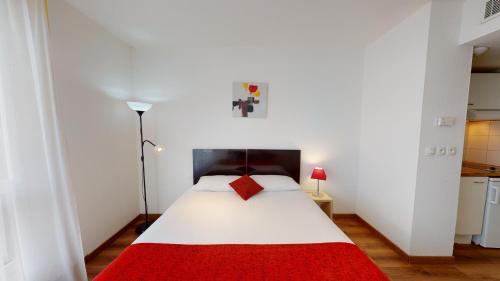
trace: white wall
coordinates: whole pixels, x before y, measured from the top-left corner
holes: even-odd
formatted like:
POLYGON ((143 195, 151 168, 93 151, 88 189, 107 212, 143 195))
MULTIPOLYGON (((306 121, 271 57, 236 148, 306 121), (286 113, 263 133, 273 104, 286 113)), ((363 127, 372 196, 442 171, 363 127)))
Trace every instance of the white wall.
POLYGON ((155 141, 166 146, 165 152, 158 155, 158 188, 150 192, 158 194, 157 211, 163 211, 185 191, 192 186, 192 148, 297 148, 302 150, 302 185, 309 188, 315 187, 315 182, 307 178, 315 165, 323 166, 328 174, 328 180, 320 185, 335 197, 335 213, 353 213, 357 181, 357 159, 359 134, 360 88, 362 51, 345 43, 333 49, 314 47, 303 49, 290 47, 266 48, 223 47, 179 49, 142 49, 134 51, 134 76, 136 93, 153 101, 165 101, 154 105, 153 111, 157 116, 155 141), (241 119, 231 117, 232 82, 243 80, 269 82, 269 100, 268 117, 264 119, 241 119))
POLYGON ((313 189, 316 183, 307 178, 314 166, 324 166, 330 178, 321 187, 334 196, 336 213, 358 213, 403 249, 413 255, 449 255, 456 211, 460 155, 447 158, 424 159, 422 149, 430 145, 455 145, 460 152, 466 101, 464 91, 468 80, 466 55, 470 55, 470 47, 456 47, 462 2, 438 1, 427 4, 367 47, 341 42, 333 49, 309 44, 307 48, 275 46, 260 47, 154 48, 130 49, 60 0, 53 0, 50 5, 57 101, 64 119, 62 123, 69 151, 71 170, 78 201, 85 251, 89 252, 135 216, 138 211, 136 136, 137 116, 120 102, 133 94, 156 104, 145 116, 146 137, 166 147, 164 152, 156 155, 147 150, 148 181, 151 212, 162 212, 192 185, 192 148, 297 148, 302 150, 302 185, 313 189), (266 119, 232 119, 230 108, 232 82, 243 80, 269 82, 269 111, 266 119), (431 127, 436 115, 457 116, 457 126, 445 129, 431 127))
POLYGON ((472 58, 472 46, 466 45, 457 45, 460 34, 460 27, 462 2, 451 0, 440 0, 432 3, 424 98, 421 125, 419 159, 415 199, 411 255, 452 256, 455 231, 457 208, 466 114, 472 58), (424 155, 425 148, 432 146, 446 146, 457 147, 457 155, 428 157, 424 155), (452 116, 456 118, 456 125, 451 127, 435 127, 435 120, 436 116, 452 116))
POLYGON ((61 116, 61 124, 69 161, 71 181, 76 196, 84 250, 87 254, 115 233, 134 218, 139 213, 138 198, 138 182, 136 144, 136 134, 137 114, 129 110, 123 100, 131 94, 131 69, 130 48, 61 0, 51 0, 49 4, 50 35, 57 108, 61 116))
POLYGON ((497 17, 483 23, 484 14, 485 2, 484 0, 465 0, 462 8, 461 31, 460 38, 457 38, 461 44, 469 42, 477 39, 486 35, 500 30, 500 17, 497 17))
POLYGON ((430 4, 427 4, 367 47, 365 52, 360 147, 359 182, 356 209, 357 213, 402 249, 409 253, 412 227, 414 196, 416 183, 420 125, 423 97, 430 13, 430 4))
POLYGON ((362 116, 359 184, 356 211, 408 254, 416 256, 448 256, 452 255, 457 206, 468 91, 473 47, 466 45, 458 46, 462 3, 451 0, 442 0, 429 3, 366 49, 362 116), (457 155, 424 157, 425 147, 457 147, 457 155), (456 125, 451 127, 435 127, 435 119, 439 116, 451 116, 456 118, 456 125))

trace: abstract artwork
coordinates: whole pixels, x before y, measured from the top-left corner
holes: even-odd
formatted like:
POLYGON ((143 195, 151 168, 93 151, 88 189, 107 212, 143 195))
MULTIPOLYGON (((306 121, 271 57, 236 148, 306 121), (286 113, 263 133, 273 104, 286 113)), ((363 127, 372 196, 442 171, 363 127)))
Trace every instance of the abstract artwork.
POLYGON ((240 82, 233 82, 232 117, 238 117, 265 118, 267 115, 267 106, 268 84, 266 83, 240 82))

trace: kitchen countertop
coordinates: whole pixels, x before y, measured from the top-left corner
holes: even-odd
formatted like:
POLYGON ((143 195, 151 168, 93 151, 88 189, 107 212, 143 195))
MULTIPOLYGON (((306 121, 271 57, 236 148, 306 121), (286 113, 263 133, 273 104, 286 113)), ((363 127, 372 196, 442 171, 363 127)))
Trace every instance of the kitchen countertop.
POLYGON ((461 176, 464 177, 500 177, 500 167, 485 164, 469 162, 464 161, 462 165, 461 176), (491 167, 497 168, 493 171, 491 170, 487 170, 491 167))

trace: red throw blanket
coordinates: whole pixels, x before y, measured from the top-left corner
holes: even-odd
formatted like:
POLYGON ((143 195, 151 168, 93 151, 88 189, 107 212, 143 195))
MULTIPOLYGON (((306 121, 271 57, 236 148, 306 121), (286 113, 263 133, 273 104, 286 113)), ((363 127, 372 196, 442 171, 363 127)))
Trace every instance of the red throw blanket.
POLYGON ((131 245, 122 254, 93 280, 98 281, 116 281, 125 280, 129 281, 202 280, 331 280, 343 281, 347 280, 366 281, 389 280, 375 264, 355 245, 347 243, 291 244, 255 245, 186 245, 145 243, 131 245))

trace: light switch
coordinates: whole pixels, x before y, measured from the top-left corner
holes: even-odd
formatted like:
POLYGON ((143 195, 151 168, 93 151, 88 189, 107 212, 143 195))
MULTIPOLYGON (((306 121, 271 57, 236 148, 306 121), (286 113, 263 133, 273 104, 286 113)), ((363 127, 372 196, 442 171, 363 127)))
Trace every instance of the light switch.
POLYGON ((445 147, 439 147, 438 152, 437 150, 437 154, 440 156, 442 156, 446 155, 447 152, 447 148, 445 147))
POLYGON ((455 123, 455 117, 440 117, 436 118, 436 125, 440 127, 447 126, 453 126, 455 123))
POLYGON ((456 155, 457 151, 456 147, 454 146, 450 146, 452 147, 448 147, 448 155, 456 155))
POLYGON ((424 156, 434 156, 436 153, 436 147, 426 147, 425 150, 424 154, 426 155, 424 156))

